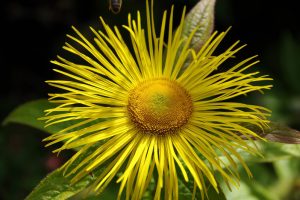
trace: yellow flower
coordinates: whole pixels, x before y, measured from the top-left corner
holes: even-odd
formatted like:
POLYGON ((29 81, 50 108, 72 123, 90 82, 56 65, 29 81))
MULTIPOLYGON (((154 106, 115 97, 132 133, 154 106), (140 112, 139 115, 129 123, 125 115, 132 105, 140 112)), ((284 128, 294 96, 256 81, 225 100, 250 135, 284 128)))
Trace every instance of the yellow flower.
POLYGON ((249 174, 252 175, 236 149, 243 150, 253 154, 258 154, 257 149, 251 145, 253 138, 258 139, 258 135, 249 129, 245 124, 262 128, 267 127, 269 110, 259 106, 235 102, 229 99, 255 91, 270 89, 272 85, 264 85, 265 80, 271 80, 266 76, 258 76, 259 72, 245 73, 246 69, 257 63, 256 56, 243 60, 227 70, 219 70, 221 63, 234 57, 243 47, 236 42, 223 53, 216 55, 214 51, 227 33, 213 34, 198 52, 188 47, 196 30, 185 40, 181 39, 185 14, 184 9, 179 27, 173 33, 173 6, 166 26, 167 12, 163 14, 159 36, 154 30, 153 4, 150 9, 147 2, 147 28, 143 30, 139 11, 135 21, 128 14, 128 26, 123 26, 128 32, 131 38, 131 47, 127 46, 117 27, 111 28, 100 18, 105 32, 90 29, 94 35, 94 41, 87 40, 77 29, 73 28, 77 36, 68 36, 76 45, 65 43, 64 49, 79 57, 82 61, 72 62, 61 57, 51 62, 63 68, 54 70, 70 79, 46 81, 51 85, 65 91, 59 94, 50 94, 50 101, 59 104, 55 108, 47 110, 46 120, 48 125, 76 121, 67 128, 45 139, 51 145, 60 142, 65 142, 57 151, 76 148, 78 152, 63 166, 68 175, 73 175, 73 183, 107 163, 105 170, 98 176, 93 184, 95 191, 102 191, 115 176, 120 184, 119 198, 125 189, 127 199, 141 199, 156 170, 157 173, 155 195, 154 199, 160 199, 163 187, 165 199, 178 199, 178 176, 182 176, 185 181, 192 181, 194 185, 194 195, 198 188, 204 198, 207 189, 205 182, 209 182, 218 191, 218 184, 215 178, 216 173, 220 174, 228 185, 238 185, 237 159, 249 174), (68 168, 84 153, 96 145, 95 150, 69 171, 68 168), (185 70, 181 70, 188 58, 192 58, 185 70), (227 158, 229 165, 219 158, 220 154, 227 158), (164 42, 165 33, 169 38, 164 42), (129 52, 132 46, 133 53, 129 52))

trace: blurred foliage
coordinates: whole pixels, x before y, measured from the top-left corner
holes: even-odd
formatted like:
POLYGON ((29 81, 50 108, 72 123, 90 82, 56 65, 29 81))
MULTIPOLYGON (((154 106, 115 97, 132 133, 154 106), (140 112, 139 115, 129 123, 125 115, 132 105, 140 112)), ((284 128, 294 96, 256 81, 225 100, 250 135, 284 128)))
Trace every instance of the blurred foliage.
POLYGON ((245 173, 241 172, 242 174, 241 176, 242 180, 240 188, 229 191, 226 186, 223 185, 224 191, 227 198, 228 199, 236 200, 240 199, 247 200, 298 200, 300 196, 299 190, 300 186, 300 174, 299 170, 300 166, 300 162, 299 157, 296 159, 280 159, 271 163, 267 163, 255 164, 253 163, 249 165, 254 177, 253 179, 249 179, 245 173))
MULTIPOLYGON (((108 10, 107 1, 97 0, 87 2, 82 0, 75 1, 69 0, 47 0, 43 1, 33 0, 28 1, 14 0, 3 0, 0 8, 1 12, 1 23, 4 28, 0 33, 3 39, 0 49, 1 84, 0 117, 1 122, 16 106, 28 101, 39 98, 45 98, 48 91, 51 91, 43 81, 56 78, 48 61, 61 53, 60 47, 65 40, 65 34, 70 32, 70 26, 74 25, 84 32, 88 29, 88 25, 99 27, 98 16, 101 15, 110 24, 123 24, 127 22, 126 13, 144 9, 144 2, 140 0, 123 1, 123 7, 119 15, 113 15, 108 10)), ((249 1, 228 0, 224 1, 217 1, 215 23, 215 29, 223 31, 229 26, 234 26, 224 44, 240 39, 249 45, 243 52, 247 57, 258 53, 262 62, 257 68, 274 78, 274 89, 264 95, 250 97, 249 102, 265 105, 273 111, 272 120, 283 122, 296 129, 300 129, 300 70, 300 30, 298 19, 300 18, 296 1, 289 0, 284 2, 255 0, 249 1)), ((50 152, 55 148, 44 148, 41 140, 45 137, 45 133, 22 125, 11 124, 0 129, 0 198, 5 200, 24 199, 46 174, 61 165, 71 152, 66 152, 58 158, 50 152)), ((239 190, 225 191, 227 199, 233 200, 237 199, 250 200, 260 199, 280 200, 293 200, 300 199, 300 177, 299 170, 300 166, 299 155, 296 150, 293 155, 280 157, 280 160, 272 160, 256 163, 252 163, 250 167, 254 175, 254 179, 248 179, 244 173, 241 177, 243 181, 239 190)), ((175 4, 175 12, 181 10, 183 5, 187 4, 188 11, 198 0, 165 0, 155 4, 157 12, 169 8, 171 4, 175 4)), ((110 198, 110 194, 105 194, 104 200, 110 198)), ((175 24, 181 16, 176 16, 175 24)), ((282 146, 285 151, 289 146, 282 146)), ((115 193, 114 189, 107 192, 115 193)))

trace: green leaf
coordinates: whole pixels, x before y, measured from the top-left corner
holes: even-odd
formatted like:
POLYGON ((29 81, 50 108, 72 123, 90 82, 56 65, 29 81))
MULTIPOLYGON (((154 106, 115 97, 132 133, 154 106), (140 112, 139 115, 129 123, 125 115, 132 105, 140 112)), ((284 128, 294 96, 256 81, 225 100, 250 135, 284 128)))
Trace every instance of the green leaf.
POLYGON ((264 155, 265 155, 265 159, 274 160, 281 160, 278 158, 283 157, 281 158, 288 157, 300 158, 300 145, 298 144, 285 144, 269 142, 264 144, 260 146, 262 146, 264 155), (270 159, 273 157, 275 159, 270 159))
POLYGON ((207 192, 209 199, 218 200, 225 200, 227 199, 224 193, 222 188, 220 187, 218 187, 219 193, 217 193, 215 189, 211 186, 210 186, 207 191, 207 192))
MULTIPOLYGON (((99 174, 103 172, 110 160, 108 161, 88 175, 84 177, 72 185, 71 181, 74 175, 64 176, 64 167, 62 170, 58 169, 51 173, 39 183, 35 189, 30 193, 26 200, 45 200, 52 199, 56 200, 66 199, 71 197, 79 193, 88 188, 89 185, 94 181, 95 181, 99 174)), ((102 143, 97 143, 91 147, 85 152, 80 155, 68 168, 66 172, 72 171, 80 163, 87 157, 97 149, 102 143)), ((107 196, 107 193, 103 194, 107 196)), ((93 194, 90 195, 93 196, 93 194)))
MULTIPOLYGON (((294 158, 300 159, 300 145, 298 144, 284 144, 280 143, 268 142, 258 141, 260 142, 256 142, 257 147, 259 148, 260 152, 263 156, 263 157, 258 156, 250 154, 242 150, 237 149, 237 151, 246 163, 259 163, 274 162, 280 160, 294 158)), ((219 156, 219 158, 223 161, 226 166, 230 164, 225 156, 219 156)), ((239 160, 234 157, 232 158, 239 164, 239 160)))
MULTIPOLYGON (((192 180, 191 182, 192 179, 189 180, 189 182, 185 182, 185 181, 179 178, 178 180, 178 184, 179 188, 178 187, 179 193, 179 199, 182 200, 188 199, 192 199, 193 195, 193 188, 194 184, 192 180)), ((222 189, 219 187, 218 186, 219 193, 208 183, 206 183, 208 187, 207 188, 207 197, 208 195, 209 199, 220 200, 226 200, 225 194, 224 194, 222 189)), ((200 190, 197 190, 195 198, 199 200, 202 199, 201 194, 199 191, 200 190)))
POLYGON ((279 200, 270 189, 272 185, 276 180, 276 176, 273 171, 269 164, 261 163, 248 163, 248 166, 253 174, 253 178, 249 178, 248 174, 246 172, 242 167, 239 167, 239 173, 241 178, 239 187, 232 187, 230 192, 227 186, 223 180, 220 181, 224 192, 227 198, 233 200, 245 199, 250 200, 258 200, 262 199, 267 200, 279 200))
POLYGON ((270 191, 266 191, 268 190, 264 189, 264 186, 259 184, 256 185, 252 183, 253 184, 249 185, 243 181, 240 181, 240 185, 239 188, 235 188, 235 187, 230 191, 224 183, 224 187, 223 185, 225 196, 228 198, 226 199, 235 200, 262 200, 260 199, 267 200, 278 200, 277 198, 275 199, 270 198, 270 191), (252 186, 256 188, 255 189, 253 188, 252 187, 252 186))
MULTIPOLYGON (((227 198, 233 200, 245 199, 258 200, 262 199, 267 200, 295 199, 299 199, 299 194, 295 191, 297 191, 297 182, 300 178, 300 174, 299 170, 300 164, 299 159, 291 158, 293 159, 284 159, 272 162, 273 163, 247 163, 254 177, 249 179, 249 178, 246 172, 241 168, 239 168, 240 173, 241 177, 240 187, 238 188, 233 187, 231 192, 227 187, 223 180, 221 180, 222 184, 223 190, 227 198)), ((287 145, 285 144, 279 144, 282 145, 287 145)))
MULTIPOLYGON (((286 144, 270 142, 263 142, 261 141, 256 143, 263 157, 252 155, 248 153, 241 150, 237 150, 238 152, 246 162, 259 163, 274 162, 280 160, 294 158, 300 159, 300 145, 298 144, 286 144)), ((227 159, 225 157, 221 156, 220 157, 223 161, 229 165, 231 163, 227 163, 227 159)), ((236 158, 236 162, 238 163, 239 162, 236 158)))
POLYGON ((190 180, 189 182, 185 182, 183 179, 179 178, 178 181, 178 187, 179 195, 179 199, 192 199, 193 193, 193 181, 190 180))
POLYGON ((214 24, 214 9, 216 1, 217 0, 201 0, 196 4, 186 16, 182 35, 182 38, 188 38, 191 33, 198 27, 198 28, 191 42, 190 47, 195 49, 197 51, 201 48, 204 43, 210 36, 213 30, 214 24))
POLYGON ((41 121, 37 119, 43 116, 44 116, 44 110, 54 107, 55 105, 49 103, 47 99, 38 99, 40 100, 36 100, 28 102, 22 105, 21 105, 11 112, 5 119, 2 124, 6 125, 10 123, 17 123, 33 127, 40 130, 47 132, 51 134, 55 133, 64 128, 70 125, 70 123, 64 123, 58 124, 54 126, 45 127, 45 125, 44 121, 41 121))
POLYGON ((94 179, 94 177, 90 175, 84 178, 75 184, 71 185, 70 181, 72 177, 67 177, 63 176, 63 171, 58 169, 51 173, 39 183, 39 185, 27 196, 26 200, 59 200, 66 199, 70 197, 79 192, 88 186, 94 179))
MULTIPOLYGON (((262 137, 267 139, 267 141, 256 141, 256 145, 259 149, 263 157, 258 156, 250 154, 238 148, 237 151, 242 157, 246 162, 272 162, 293 157, 298 158, 300 157, 300 145, 299 143, 300 135, 299 131, 290 128, 286 126, 279 123, 272 122, 269 123, 269 127, 264 129, 263 131, 260 129, 251 125, 245 124, 243 125, 248 128, 262 137)), ((230 165, 226 157, 220 154, 219 158, 223 160, 226 165, 230 165)), ((233 155, 233 159, 238 163, 239 161, 233 155)))
MULTIPOLYGON (((178 184, 179 200, 192 199, 193 199, 193 195, 194 185, 193 177, 189 171, 187 171, 187 173, 189 180, 188 182, 185 181, 182 175, 182 174, 179 173, 178 176, 178 184)), ((225 194, 223 192, 222 188, 218 186, 219 193, 214 188, 210 183, 210 182, 206 180, 205 182, 207 189, 207 197, 208 195, 209 199, 220 200, 226 200, 225 194)), ((194 197, 198 200, 202 199, 202 196, 198 188, 194 197)), ((185 164, 183 162, 183 166, 186 168, 185 164)), ((204 194, 204 199, 207 199, 205 195, 204 194)), ((179 169, 176 170, 179 171, 179 169)))
MULTIPOLYGON (((192 32, 196 30, 190 43, 189 48, 193 48, 197 53, 206 41, 210 37, 214 27, 214 9, 216 0, 201 0, 194 6, 186 16, 184 23, 183 31, 181 37, 181 39, 187 39, 190 35, 192 32)), ((181 72, 183 72, 189 65, 192 60, 192 56, 190 55, 189 55, 186 60, 183 67, 182 66, 181 72)), ((181 51, 181 49, 177 55, 179 56, 181 51)))
POLYGON ((88 187, 77 194, 69 198, 69 200, 83 200, 81 199, 88 200, 97 200, 101 199, 108 200, 114 200, 118 198, 118 194, 119 184, 116 183, 116 180, 112 180, 112 182, 99 194, 97 194, 89 189, 88 187))
MULTIPOLYGON (((21 105, 11 112, 5 119, 2 124, 2 125, 6 125, 10 123, 17 123, 33 127, 34 128, 38 129, 51 134, 55 134, 61 130, 81 121, 80 119, 76 120, 68 121, 62 123, 58 123, 50 126, 45 127, 45 122, 37 119, 45 115, 44 110, 46 110, 54 107, 58 105, 50 103, 47 99, 38 99, 40 100, 36 100, 25 103, 21 105)), ((88 126, 99 122, 105 120, 101 118, 102 119, 97 119, 92 122, 85 124, 84 126, 88 126)), ((83 126, 82 127, 79 128, 83 128, 83 126)))

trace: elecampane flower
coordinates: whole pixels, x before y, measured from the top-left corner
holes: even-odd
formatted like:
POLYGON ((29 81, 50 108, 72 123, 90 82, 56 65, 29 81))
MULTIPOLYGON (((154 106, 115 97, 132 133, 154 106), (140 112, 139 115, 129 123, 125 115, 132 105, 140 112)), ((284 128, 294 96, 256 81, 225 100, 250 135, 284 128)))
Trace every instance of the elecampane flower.
POLYGON ((253 154, 258 154, 257 149, 244 140, 252 141, 260 137, 244 124, 264 128, 267 124, 268 109, 258 106, 235 102, 232 98, 254 91, 269 89, 272 85, 264 85, 265 80, 271 80, 266 76, 258 76, 259 72, 248 73, 244 71, 258 62, 255 55, 238 63, 227 70, 218 70, 223 62, 234 57, 243 47, 236 42, 221 54, 215 55, 215 50, 227 32, 215 33, 208 39, 199 51, 190 48, 190 43, 196 30, 185 40, 181 39, 185 14, 184 10, 178 28, 173 33, 173 6, 167 21, 167 11, 163 15, 159 35, 154 30, 153 0, 150 8, 147 4, 147 29, 143 29, 139 11, 135 20, 128 14, 128 25, 124 26, 131 38, 133 54, 116 26, 112 29, 100 18, 105 32, 90 28, 94 36, 94 41, 90 41, 74 28, 76 36, 67 35, 77 46, 67 43, 63 48, 80 58, 83 62, 72 62, 61 57, 51 62, 62 68, 54 70, 70 79, 47 81, 50 85, 62 89, 63 93, 50 94, 50 101, 59 105, 55 108, 47 110, 46 120, 49 125, 71 121, 75 121, 72 125, 45 139, 50 145, 60 142, 65 142, 56 152, 67 149, 75 149, 79 150, 63 167, 68 175, 73 175, 73 183, 105 164, 106 168, 97 178, 92 187, 97 191, 102 191, 114 177, 118 178, 117 182, 120 183, 119 198, 124 190, 127 199, 141 199, 153 175, 157 172, 155 195, 154 199, 160 199, 163 187, 165 199, 178 199, 178 177, 182 176, 185 181, 194 181, 194 192, 199 189, 203 197, 207 190, 205 182, 207 181, 218 191, 218 184, 214 174, 219 173, 228 185, 238 185, 238 174, 236 160, 241 163, 249 175, 252 175, 236 149, 243 150, 253 154), (73 168, 69 170, 71 164, 92 147, 96 149, 73 168), (219 158, 220 154, 227 158, 229 165, 219 158), (183 71, 183 66, 188 62, 188 67, 183 71), (167 33, 167 42, 163 41, 167 33))

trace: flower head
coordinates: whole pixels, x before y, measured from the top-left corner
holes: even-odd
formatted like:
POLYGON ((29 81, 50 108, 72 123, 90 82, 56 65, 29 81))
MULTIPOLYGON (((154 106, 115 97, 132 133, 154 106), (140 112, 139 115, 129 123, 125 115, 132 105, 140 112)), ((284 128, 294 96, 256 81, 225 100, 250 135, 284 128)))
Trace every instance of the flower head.
POLYGON ((154 199, 160 199, 163 187, 165 191, 165 199, 178 199, 178 176, 182 176, 185 181, 194 181, 195 192, 198 188, 204 196, 207 181, 217 190, 218 188, 214 173, 219 173, 228 184, 238 185, 238 177, 236 159, 243 165, 250 176, 251 173, 236 149, 241 149, 253 154, 258 154, 258 150, 244 140, 252 141, 260 137, 243 124, 248 124, 261 128, 266 126, 269 111, 263 107, 236 102, 229 99, 255 91, 269 89, 272 85, 263 85, 264 81, 271 79, 266 76, 258 76, 259 72, 246 73, 245 70, 257 63, 256 56, 243 60, 227 70, 219 70, 222 63, 231 58, 244 47, 236 42, 221 54, 215 55, 215 50, 227 32, 215 33, 207 40, 198 52, 189 47, 195 31, 186 39, 181 39, 185 14, 184 10, 178 28, 173 33, 173 6, 167 23, 167 11, 163 15, 159 35, 155 32, 152 7, 147 4, 147 28, 143 30, 139 11, 135 20, 128 14, 128 25, 123 27, 127 30, 131 38, 132 54, 117 27, 112 29, 100 18, 105 32, 90 29, 95 36, 93 42, 84 37, 77 29, 73 28, 77 36, 67 36, 80 47, 66 43, 64 49, 79 57, 83 62, 72 62, 61 57, 51 62, 62 68, 54 70, 71 80, 53 80, 47 82, 52 86, 62 89, 63 93, 50 94, 50 101, 60 105, 47 111, 46 118, 48 125, 73 121, 72 125, 47 138, 49 145, 60 142, 65 142, 57 151, 76 148, 78 152, 64 165, 67 175, 73 175, 73 183, 106 164, 105 170, 100 173, 93 184, 93 190, 102 191, 115 176, 120 184, 119 197, 125 189, 127 199, 141 199, 155 171, 157 172, 155 195, 154 199), (95 150, 70 170, 69 168, 82 154, 92 148, 95 150), (230 164, 226 164, 218 155, 224 155, 230 164), (188 66, 183 71, 183 66, 188 62, 188 66), (169 38, 164 42, 165 33, 169 38))

